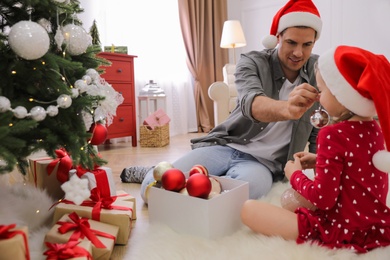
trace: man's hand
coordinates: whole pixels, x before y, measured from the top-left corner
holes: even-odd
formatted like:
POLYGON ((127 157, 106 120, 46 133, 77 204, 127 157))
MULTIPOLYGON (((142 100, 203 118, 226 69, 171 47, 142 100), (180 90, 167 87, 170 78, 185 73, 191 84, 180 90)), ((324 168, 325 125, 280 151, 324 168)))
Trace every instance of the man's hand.
POLYGON ((304 83, 294 88, 289 95, 288 101, 288 105, 287 109, 289 114, 289 119, 299 119, 318 99, 318 92, 314 87, 307 83, 304 83))
POLYGON ((305 83, 294 88, 289 95, 288 100, 275 100, 266 96, 256 96, 252 104, 252 113, 253 117, 260 121, 265 122, 273 122, 299 119, 319 98, 318 92, 312 85, 305 83))

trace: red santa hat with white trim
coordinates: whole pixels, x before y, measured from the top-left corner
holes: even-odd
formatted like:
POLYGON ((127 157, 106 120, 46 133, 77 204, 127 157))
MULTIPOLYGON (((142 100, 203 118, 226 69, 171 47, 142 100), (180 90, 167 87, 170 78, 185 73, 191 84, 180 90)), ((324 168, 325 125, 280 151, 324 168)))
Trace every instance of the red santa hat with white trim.
POLYGON ((290 27, 299 26, 306 26, 312 28, 317 32, 316 36, 316 40, 318 39, 321 33, 322 25, 322 21, 319 13, 316 7, 311 0, 291 0, 286 3, 286 5, 279 10, 274 17, 273 20, 270 31, 270 35, 263 38, 262 42, 265 48, 275 48, 277 44, 277 37, 279 33, 286 29, 290 27))
POLYGON ((377 114, 384 137, 385 143, 387 148, 374 154, 372 160, 375 167, 384 172, 390 173, 390 121, 389 117, 390 111, 390 64, 385 56, 373 53, 358 47, 341 45, 328 51, 321 55, 318 61, 318 67, 322 77, 331 92, 342 105, 355 114, 364 117, 373 117, 377 114))

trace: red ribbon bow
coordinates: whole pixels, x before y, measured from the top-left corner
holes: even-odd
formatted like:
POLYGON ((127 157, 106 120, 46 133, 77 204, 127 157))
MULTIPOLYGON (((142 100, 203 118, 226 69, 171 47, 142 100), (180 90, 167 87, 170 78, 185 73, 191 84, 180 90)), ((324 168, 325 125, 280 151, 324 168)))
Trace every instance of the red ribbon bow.
POLYGON ((97 238, 97 235, 101 236, 115 240, 116 238, 115 236, 96 230, 91 229, 89 224, 88 218, 80 218, 75 211, 68 215, 72 222, 66 222, 60 221, 56 223, 60 225, 58 229, 59 233, 64 234, 70 231, 74 231, 69 240, 70 241, 76 241, 85 237, 90 240, 93 245, 98 248, 106 248, 104 244, 97 238))
POLYGON ((13 237, 17 235, 22 235, 24 242, 26 253, 26 259, 28 260, 30 259, 28 243, 27 234, 20 230, 16 230, 12 231, 10 230, 16 228, 16 224, 11 224, 9 225, 0 225, 0 239, 8 239, 13 237))
POLYGON ((63 183, 69 180, 69 172, 72 168, 73 163, 72 160, 68 154, 64 149, 59 149, 55 151, 57 158, 58 159, 54 159, 52 162, 51 161, 47 167, 47 172, 49 176, 53 171, 56 165, 58 164, 57 174, 57 178, 59 182, 63 183))
POLYGON ((80 206, 84 206, 93 207, 92 212, 92 219, 98 221, 100 221, 100 213, 102 208, 104 209, 108 209, 125 210, 132 211, 132 208, 121 206, 112 205, 115 201, 117 197, 116 196, 108 197, 102 197, 101 194, 100 190, 96 188, 95 188, 91 190, 91 194, 90 198, 91 200, 84 201, 80 206))
POLYGON ((92 260, 93 259, 91 255, 85 248, 78 246, 77 245, 81 242, 77 241, 70 241, 64 244, 54 243, 45 242, 45 243, 48 248, 43 254, 47 256, 46 260, 57 260, 68 259, 77 257, 81 257, 85 256, 88 260, 92 260))

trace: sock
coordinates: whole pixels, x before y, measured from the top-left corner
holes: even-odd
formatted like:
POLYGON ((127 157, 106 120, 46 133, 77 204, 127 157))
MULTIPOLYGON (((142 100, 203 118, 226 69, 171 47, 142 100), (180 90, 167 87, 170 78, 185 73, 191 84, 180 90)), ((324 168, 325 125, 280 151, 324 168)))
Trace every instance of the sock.
POLYGON ((122 182, 131 183, 142 183, 148 171, 154 167, 136 166, 130 166, 132 167, 124 168, 120 176, 122 181, 122 182))

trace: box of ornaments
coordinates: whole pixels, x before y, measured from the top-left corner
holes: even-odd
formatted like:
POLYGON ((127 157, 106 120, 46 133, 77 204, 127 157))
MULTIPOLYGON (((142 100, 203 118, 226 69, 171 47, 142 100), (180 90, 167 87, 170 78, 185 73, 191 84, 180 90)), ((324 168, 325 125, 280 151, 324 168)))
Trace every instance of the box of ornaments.
POLYGON ((150 223, 160 223, 165 224, 174 230, 179 233, 187 234, 209 238, 217 238, 232 234, 242 226, 240 215, 241 208, 243 204, 249 197, 249 186, 247 182, 222 177, 210 176, 206 168, 201 165, 195 165, 188 173, 184 173, 167 162, 160 162, 154 169, 153 175, 156 180, 149 185, 146 191, 146 196, 148 200, 149 217, 150 223))

